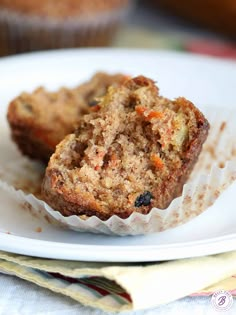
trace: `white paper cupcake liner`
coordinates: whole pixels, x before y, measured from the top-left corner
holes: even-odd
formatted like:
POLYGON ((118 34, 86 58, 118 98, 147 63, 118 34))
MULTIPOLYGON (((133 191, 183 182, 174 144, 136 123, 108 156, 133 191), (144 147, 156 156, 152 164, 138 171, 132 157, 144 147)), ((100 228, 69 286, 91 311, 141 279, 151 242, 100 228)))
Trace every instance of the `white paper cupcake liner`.
POLYGON ((5 190, 20 203, 27 203, 36 212, 45 213, 51 217, 52 221, 56 221, 67 228, 82 232, 101 233, 115 235, 133 235, 153 233, 162 231, 182 224, 199 215, 209 207, 213 205, 215 201, 223 191, 229 187, 236 179, 236 145, 234 140, 236 132, 236 117, 235 113, 230 112, 222 114, 222 109, 217 113, 217 109, 214 109, 214 114, 207 110, 205 112, 207 118, 209 119, 211 126, 210 134, 204 146, 198 162, 195 167, 188 182, 184 186, 183 191, 181 196, 173 200, 169 207, 164 210, 153 208, 148 215, 133 213, 128 219, 122 219, 116 216, 113 216, 105 222, 96 217, 76 216, 65 217, 31 193, 38 193, 43 171, 36 163, 30 161, 25 158, 18 159, 13 161, 8 161, 3 169, 0 168, 0 188, 5 190), (20 189, 22 184, 25 192, 20 189))

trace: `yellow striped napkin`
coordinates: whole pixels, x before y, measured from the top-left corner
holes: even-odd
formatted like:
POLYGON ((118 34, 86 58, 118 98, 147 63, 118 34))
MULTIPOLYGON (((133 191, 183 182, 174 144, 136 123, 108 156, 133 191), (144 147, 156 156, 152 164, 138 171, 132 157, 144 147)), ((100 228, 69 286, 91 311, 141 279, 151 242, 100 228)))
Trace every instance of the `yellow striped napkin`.
POLYGON ((190 295, 204 295, 211 294, 220 289, 230 291, 232 295, 236 295, 236 260, 236 251, 227 253, 204 257, 156 263, 132 264, 121 264, 99 263, 67 261, 59 260, 42 259, 12 254, 4 252, 0 252, 0 271, 12 274, 43 287, 70 297, 86 305, 102 309, 106 311, 115 312, 126 310, 137 310, 154 307, 190 295))

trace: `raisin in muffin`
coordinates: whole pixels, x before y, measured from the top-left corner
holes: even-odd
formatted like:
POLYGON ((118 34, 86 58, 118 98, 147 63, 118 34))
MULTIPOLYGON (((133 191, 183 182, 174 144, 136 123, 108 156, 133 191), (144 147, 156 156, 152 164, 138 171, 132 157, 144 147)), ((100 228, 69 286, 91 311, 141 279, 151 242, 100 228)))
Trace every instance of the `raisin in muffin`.
POLYGON ((12 136, 22 153, 34 159, 37 159, 47 163, 57 144, 68 134, 74 131, 76 125, 81 116, 96 108, 91 105, 97 104, 94 98, 99 97, 105 94, 109 86, 122 84, 128 77, 121 74, 110 75, 106 73, 99 72, 92 77, 89 81, 73 89, 63 88, 54 93, 48 91, 43 88, 38 88, 32 93, 23 93, 12 101, 9 106, 7 117, 11 128, 12 136))
POLYGON ((202 113, 189 101, 181 97, 172 101, 159 95, 158 90, 153 81, 143 76, 126 81, 124 85, 116 88, 110 87, 107 93, 97 106, 97 112, 84 116, 78 129, 75 133, 67 136, 57 147, 49 162, 42 187, 42 191, 46 202, 65 216, 77 215, 96 216, 103 220, 109 219, 113 214, 125 219, 135 212, 146 214, 154 207, 165 209, 175 197, 180 195, 183 187, 198 157, 208 133, 209 125, 202 113))

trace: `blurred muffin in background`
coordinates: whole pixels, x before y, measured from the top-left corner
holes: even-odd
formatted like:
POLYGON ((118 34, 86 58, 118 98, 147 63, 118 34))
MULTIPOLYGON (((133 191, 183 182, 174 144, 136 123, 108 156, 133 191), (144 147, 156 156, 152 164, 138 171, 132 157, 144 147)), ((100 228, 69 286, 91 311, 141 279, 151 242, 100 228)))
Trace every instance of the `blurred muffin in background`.
POLYGON ((130 4, 130 0, 42 0, 38 1, 34 0, 0 0, 0 55, 4 55, 37 50, 75 47, 90 46, 105 46, 109 44, 120 23, 125 16, 130 4))

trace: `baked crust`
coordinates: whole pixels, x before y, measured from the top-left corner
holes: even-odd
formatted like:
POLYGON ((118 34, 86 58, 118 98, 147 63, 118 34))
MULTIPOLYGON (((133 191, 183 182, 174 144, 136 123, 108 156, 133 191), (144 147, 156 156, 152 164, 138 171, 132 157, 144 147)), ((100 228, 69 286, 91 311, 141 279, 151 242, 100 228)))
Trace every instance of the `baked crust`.
POLYGON ((83 117, 77 131, 73 134, 69 135, 59 144, 48 165, 42 187, 42 191, 46 202, 65 216, 76 215, 96 216, 103 220, 109 219, 113 214, 123 218, 127 218, 134 212, 146 214, 154 207, 165 209, 173 199, 181 194, 183 186, 197 160, 203 144, 208 134, 209 123, 200 111, 188 100, 181 98, 171 101, 158 95, 158 90, 153 81, 142 76, 129 80, 119 88, 110 88, 99 104, 97 112, 83 117))

